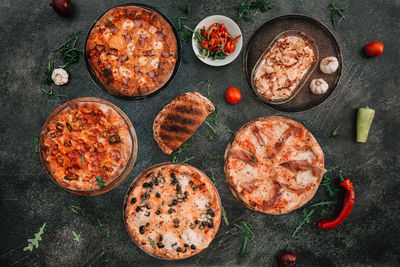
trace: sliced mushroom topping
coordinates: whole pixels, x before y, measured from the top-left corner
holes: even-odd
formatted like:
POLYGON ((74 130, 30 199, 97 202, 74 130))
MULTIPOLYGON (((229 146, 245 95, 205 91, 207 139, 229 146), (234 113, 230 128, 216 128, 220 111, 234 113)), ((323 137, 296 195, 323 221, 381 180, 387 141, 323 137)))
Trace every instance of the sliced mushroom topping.
POLYGON ((118 50, 114 48, 110 48, 109 51, 110 54, 113 55, 117 56, 118 54, 118 50))
POLYGON ((157 31, 157 35, 156 40, 159 41, 164 41, 165 39, 163 34, 161 34, 163 33, 159 31, 158 33, 157 31))
POLYGON ((121 62, 128 60, 128 56, 126 54, 122 54, 119 58, 118 61, 121 62))
POLYGON ((139 28, 142 27, 143 23, 142 25, 142 21, 141 18, 136 18, 134 22, 135 26, 135 27, 139 28))
POLYGON ((98 44, 95 46, 96 50, 101 51, 102 51, 106 48, 104 47, 106 46, 98 44))
POLYGON ((154 56, 155 55, 155 51, 154 50, 150 50, 148 51, 144 51, 143 54, 145 56, 154 56))
POLYGON ((161 54, 162 57, 166 57, 166 58, 170 57, 170 53, 166 51, 163 51, 161 54))

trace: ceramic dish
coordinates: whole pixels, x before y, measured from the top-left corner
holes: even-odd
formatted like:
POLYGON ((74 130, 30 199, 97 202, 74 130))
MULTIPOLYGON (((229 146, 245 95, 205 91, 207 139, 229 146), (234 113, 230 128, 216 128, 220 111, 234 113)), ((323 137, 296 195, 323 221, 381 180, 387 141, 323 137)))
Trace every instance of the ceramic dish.
POLYGON ((206 175, 195 167, 185 164, 179 165, 167 162, 155 165, 145 170, 133 181, 126 194, 123 206, 123 218, 128 233, 136 245, 148 254, 154 257, 166 260, 175 260, 187 258, 195 255, 206 249, 212 241, 218 231, 221 219, 221 203, 219 195, 214 185, 206 175))
POLYGON ((114 7, 106 11, 97 18, 89 29, 85 42, 84 57, 87 70, 91 78, 96 85, 111 95, 128 100, 141 100, 155 95, 170 85, 177 73, 181 62, 181 45, 179 36, 172 22, 164 14, 148 5, 136 3, 128 3, 114 7), (156 27, 152 26, 148 21, 154 19, 158 20, 156 27), (107 30, 111 36, 103 40, 107 30), (111 23, 112 19, 116 19, 117 26, 111 23), (163 40, 156 38, 160 32, 163 40), (167 46, 155 44, 166 42, 167 46), (121 52, 113 47, 121 47, 121 52), (92 67, 92 64, 101 64, 98 66, 92 67), (98 57, 100 61, 92 61, 98 57), (99 46, 96 39, 101 41, 99 46), (112 79, 108 79, 112 73, 112 79), (154 49, 152 44, 154 40, 154 49), (142 25, 146 30, 142 29, 142 25))
POLYGON ((98 98, 86 97, 72 100, 65 103, 52 112, 44 124, 40 134, 39 146, 41 161, 49 177, 58 185, 65 190, 76 194, 89 196, 103 194, 115 188, 127 177, 135 162, 138 148, 136 135, 133 125, 124 112, 110 102, 98 98))
MULTIPOLYGON (((243 45, 243 35, 235 42, 236 47, 232 54, 231 54, 224 59, 219 59, 214 60, 210 58, 201 56, 199 53, 198 44, 193 35, 192 38, 192 47, 195 54, 198 58, 200 60, 206 64, 213 66, 223 66, 228 64, 234 61, 239 55, 243 45)), ((219 15, 215 15, 204 18, 197 26, 194 31, 195 32, 200 29, 204 26, 207 28, 214 23, 224 24, 228 31, 230 35, 234 37, 242 35, 241 31, 238 25, 231 19, 225 16, 219 15)))
POLYGON ((294 98, 299 91, 303 88, 311 74, 313 72, 319 61, 319 51, 312 37, 303 32, 294 30, 289 30, 281 33, 276 36, 268 46, 267 44, 265 51, 257 62, 252 71, 251 76, 251 88, 255 94, 259 97, 261 101, 271 104, 277 105, 278 104, 282 104, 287 102, 294 98), (255 84, 255 78, 256 74, 262 66, 262 64, 267 54, 274 46, 277 42, 279 40, 286 37, 292 37, 292 36, 306 40, 306 44, 310 45, 314 55, 312 64, 306 71, 302 76, 302 77, 291 93, 289 97, 280 99, 267 100, 261 95, 260 95, 257 87, 255 84))

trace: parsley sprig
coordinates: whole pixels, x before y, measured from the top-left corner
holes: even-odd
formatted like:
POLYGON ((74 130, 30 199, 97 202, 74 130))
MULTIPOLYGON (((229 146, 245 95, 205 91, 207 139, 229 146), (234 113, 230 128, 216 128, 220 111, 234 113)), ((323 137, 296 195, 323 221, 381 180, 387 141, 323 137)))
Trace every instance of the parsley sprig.
POLYGON ((337 8, 334 3, 331 2, 329 6, 329 7, 331 14, 331 19, 333 26, 334 30, 338 30, 337 29, 341 21, 347 18, 346 17, 344 14, 345 11, 348 7, 350 3, 350 0, 345 8, 337 8))
POLYGON ((34 247, 35 248, 38 248, 39 246, 39 241, 42 241, 42 239, 41 237, 44 232, 44 229, 46 225, 46 221, 39 230, 39 232, 35 234, 33 239, 28 239, 28 246, 24 247, 23 250, 24 251, 28 251, 26 250, 32 251, 34 247))
POLYGON ((237 16, 236 20, 239 21, 242 19, 247 22, 253 21, 255 16, 261 13, 262 13, 266 12, 274 7, 274 3, 272 2, 267 2, 264 0, 256 0, 250 3, 249 2, 248 0, 244 0, 237 8, 238 12, 238 16, 237 16), (251 11, 254 11, 252 15, 251 11))
POLYGON ((255 242, 252 230, 252 226, 248 223, 244 221, 241 221, 239 225, 237 224, 233 224, 240 230, 241 230, 244 235, 244 242, 239 254, 237 261, 238 264, 241 264, 242 261, 244 256, 245 255, 247 250, 248 240, 250 239, 254 242, 255 242))

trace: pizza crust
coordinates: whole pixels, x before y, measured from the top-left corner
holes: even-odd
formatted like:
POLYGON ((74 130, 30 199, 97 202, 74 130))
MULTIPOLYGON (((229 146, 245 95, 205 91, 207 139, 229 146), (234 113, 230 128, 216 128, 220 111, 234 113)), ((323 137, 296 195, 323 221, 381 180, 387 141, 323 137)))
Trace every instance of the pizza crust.
POLYGON ((288 213, 306 204, 314 195, 325 171, 324 166, 324 155, 318 143, 311 133, 301 124, 288 118, 275 116, 269 116, 256 119, 241 127, 235 134, 232 141, 226 148, 224 159, 225 176, 229 187, 235 197, 244 205, 251 210, 274 215, 288 213))

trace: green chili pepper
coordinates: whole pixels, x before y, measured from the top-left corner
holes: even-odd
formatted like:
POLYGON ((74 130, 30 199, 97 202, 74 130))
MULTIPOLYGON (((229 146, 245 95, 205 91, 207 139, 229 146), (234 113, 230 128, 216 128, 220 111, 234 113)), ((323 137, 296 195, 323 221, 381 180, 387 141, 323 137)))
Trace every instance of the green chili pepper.
POLYGON ((356 141, 358 142, 365 143, 367 139, 370 128, 371 125, 375 114, 375 110, 371 109, 367 106, 367 107, 358 109, 357 117, 356 130, 356 141))

